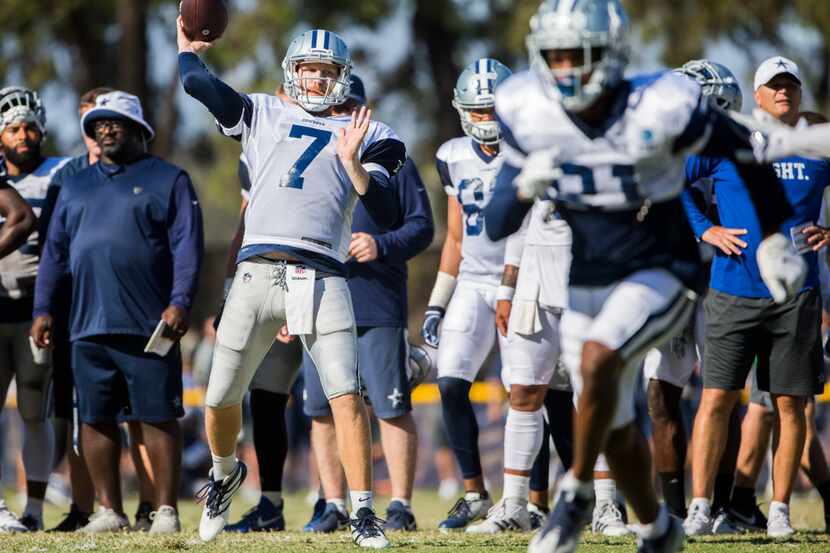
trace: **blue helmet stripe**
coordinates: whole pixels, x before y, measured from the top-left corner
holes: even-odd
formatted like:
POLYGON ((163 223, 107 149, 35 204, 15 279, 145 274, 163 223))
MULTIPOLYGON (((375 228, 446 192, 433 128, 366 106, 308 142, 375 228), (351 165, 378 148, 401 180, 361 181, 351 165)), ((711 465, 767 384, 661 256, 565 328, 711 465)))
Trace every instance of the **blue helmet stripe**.
POLYGON ((324 49, 329 49, 330 43, 330 33, 326 31, 323 32, 324 38, 324 49))
POLYGON ((318 43, 318 32, 319 31, 316 30, 312 31, 312 42, 311 46, 313 50, 314 49, 318 48, 317 41, 318 43))

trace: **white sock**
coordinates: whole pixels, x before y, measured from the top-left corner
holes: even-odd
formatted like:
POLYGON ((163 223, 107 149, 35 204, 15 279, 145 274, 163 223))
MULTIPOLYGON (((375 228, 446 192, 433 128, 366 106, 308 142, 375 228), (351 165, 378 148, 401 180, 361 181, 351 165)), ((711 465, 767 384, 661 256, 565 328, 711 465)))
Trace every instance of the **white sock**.
POLYGON ((594 480, 594 490, 597 504, 612 502, 617 499, 617 490, 615 480, 604 478, 594 480))
POLYGON ((485 496, 481 493, 477 491, 466 491, 464 497, 465 501, 475 501, 480 499, 485 496))
POLYGON ((261 493, 262 496, 268 500, 271 504, 275 506, 279 506, 282 499, 282 495, 281 491, 264 491, 264 489, 261 493))
POLYGON ((697 506, 701 506, 700 507, 707 516, 709 516, 711 509, 711 504, 709 498, 693 498, 690 503, 688 510, 691 513, 697 506))
POLYGON ((530 476, 521 476, 506 473, 504 476, 503 497, 526 504, 528 500, 530 476))
POLYGON ((504 452, 504 467, 515 470, 524 471, 530 470, 542 446, 544 436, 543 426, 544 422, 542 409, 535 411, 521 411, 509 408, 505 425, 504 452))
POLYGON ((775 512, 780 512, 788 516, 789 516, 789 504, 777 501, 770 501, 768 513, 769 512, 770 516, 775 512))
POLYGON ((590 498, 593 492, 592 486, 592 482, 584 482, 577 479, 570 470, 561 479, 559 486, 562 491, 566 491, 573 492, 584 498, 590 498))
POLYGON ((597 458, 594 468, 594 472, 610 472, 610 468, 607 462, 605 455, 601 453, 597 458))
POLYGON ((368 508, 373 510, 373 496, 372 491, 350 491, 349 494, 353 513, 355 513, 362 508, 368 508))
POLYGON ((24 422, 24 436, 22 450, 22 458, 26 480, 38 482, 47 482, 52 471, 54 440, 51 422, 47 421, 36 421, 24 422))
POLYGON ((661 505, 656 520, 649 524, 632 525, 638 535, 644 539, 655 539, 665 534, 668 529, 669 521, 668 512, 665 505, 661 505))
POLYGON ((28 496, 26 505, 23 516, 30 516, 35 518, 39 520, 43 520, 43 511, 44 499, 36 499, 28 496))
POLYGON ((326 499, 327 503, 331 503, 335 505, 340 513, 347 513, 346 506, 346 502, 344 498, 333 498, 331 499, 326 499))
POLYGON ((234 454, 224 457, 222 456, 212 455, 213 467, 213 479, 216 481, 220 481, 231 474, 237 466, 237 460, 234 454))
POLYGON ((412 508, 411 507, 411 503, 410 500, 398 497, 393 497, 390 499, 390 503, 397 501, 398 502, 408 509, 412 508))

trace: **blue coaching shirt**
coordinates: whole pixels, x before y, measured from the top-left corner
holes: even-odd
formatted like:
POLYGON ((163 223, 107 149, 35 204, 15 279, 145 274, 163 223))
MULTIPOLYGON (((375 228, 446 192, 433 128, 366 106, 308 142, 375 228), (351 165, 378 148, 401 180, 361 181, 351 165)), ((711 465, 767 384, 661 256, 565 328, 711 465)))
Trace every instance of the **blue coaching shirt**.
MULTIPOLYGON (((770 298, 770 294, 760 275, 756 259, 756 251, 763 237, 760 224, 745 184, 738 175, 734 164, 730 160, 692 155, 687 161, 686 172, 688 182, 695 182, 702 178, 709 178, 713 181, 720 225, 729 228, 745 228, 749 232, 740 238, 748 244, 740 256, 733 255, 729 256, 716 249, 711 271, 710 287, 725 293, 741 297, 770 298)), ((792 227, 809 222, 817 223, 820 217, 824 188, 830 184, 830 162, 796 157, 790 157, 772 164, 794 213, 781 227, 781 232, 789 238, 792 227)), ((698 238, 713 225, 694 203, 688 191, 683 196, 684 206, 695 234, 698 238)), ((818 266, 818 256, 815 251, 803 254, 809 268, 804 288, 815 288, 819 287, 818 266)))
POLYGON ((362 203, 358 202, 353 215, 352 231, 370 234, 377 241, 378 259, 367 263, 351 261, 346 264, 349 284, 357 326, 407 326, 407 270, 406 261, 424 251, 433 240, 434 228, 430 203, 423 183, 412 159, 408 157, 406 163, 390 181, 397 190, 400 204, 401 220, 387 230, 376 224, 362 203))
POLYGON ((181 169, 151 155, 145 155, 126 165, 110 165, 100 162, 64 180, 49 228, 36 284, 34 316, 53 313, 60 278, 68 272, 72 278, 71 340, 106 334, 151 335, 164 309, 171 304, 190 309, 196 291, 203 252, 203 228, 201 210, 189 176, 181 169))

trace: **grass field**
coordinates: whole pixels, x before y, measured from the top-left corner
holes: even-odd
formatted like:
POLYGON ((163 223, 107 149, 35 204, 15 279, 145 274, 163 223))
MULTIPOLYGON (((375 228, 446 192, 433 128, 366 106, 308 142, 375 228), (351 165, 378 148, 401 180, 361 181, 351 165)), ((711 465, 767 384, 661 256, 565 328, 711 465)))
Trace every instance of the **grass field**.
MULTIPOLYGON (((195 551, 207 553, 308 553, 338 550, 357 550, 346 532, 325 536, 304 534, 298 531, 307 520, 311 510, 300 496, 286 497, 286 518, 289 531, 282 533, 247 535, 222 534, 215 542, 206 545, 200 542, 195 531, 201 508, 190 501, 180 505, 184 531, 178 536, 157 538, 135 533, 101 536, 38 534, 24 535, 0 535, 0 553, 100 552, 151 553, 182 551, 195 551)), ((415 494, 414 506, 420 527, 425 530, 414 533, 389 535, 394 547, 399 549, 429 553, 508 553, 525 552, 528 535, 509 534, 492 537, 474 537, 463 534, 443 534, 433 530, 451 504, 439 500, 435 494, 423 492, 415 494)), ((830 552, 830 537, 815 531, 800 530, 794 541, 786 544, 770 541, 763 535, 727 537, 712 537, 687 544, 686 551, 694 553, 830 552)), ((792 522, 799 529, 823 526, 821 502, 805 498, 794 501, 792 522)), ((634 538, 605 539, 586 533, 580 552, 619 552, 636 550, 634 538)), ((47 507, 47 527, 54 525, 61 518, 61 511, 47 507)), ((236 519, 248 506, 237 500, 232 509, 232 519, 236 519)), ((133 514, 135 503, 128 503, 126 512, 133 514)), ((381 515, 386 503, 380 503, 381 515)))

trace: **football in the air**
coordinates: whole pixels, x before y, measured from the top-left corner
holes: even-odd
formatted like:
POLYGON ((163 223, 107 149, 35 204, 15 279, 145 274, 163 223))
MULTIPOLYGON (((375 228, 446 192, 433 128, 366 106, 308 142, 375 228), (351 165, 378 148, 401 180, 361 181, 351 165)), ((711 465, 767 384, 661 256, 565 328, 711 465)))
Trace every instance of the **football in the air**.
POLYGON ((222 36, 228 24, 228 10, 225 0, 183 0, 180 4, 180 12, 183 22, 185 35, 191 40, 196 41, 212 42, 222 36))

